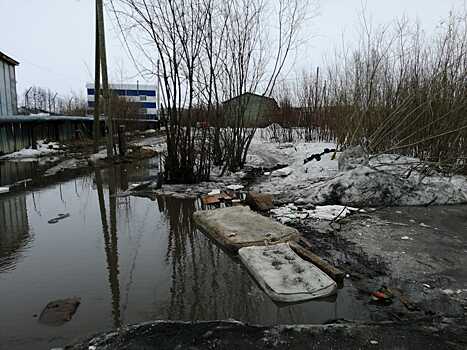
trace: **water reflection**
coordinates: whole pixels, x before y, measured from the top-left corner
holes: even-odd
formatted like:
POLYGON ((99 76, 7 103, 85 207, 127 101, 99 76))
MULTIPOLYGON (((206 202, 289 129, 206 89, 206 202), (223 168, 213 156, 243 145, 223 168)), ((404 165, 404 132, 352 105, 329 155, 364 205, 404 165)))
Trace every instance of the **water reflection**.
POLYGON ((0 201, 0 273, 14 269, 23 252, 28 245, 32 238, 29 232, 29 226, 25 195, 20 195, 22 196, 6 197, 0 201))
POLYGON ((15 182, 30 179, 36 176, 40 168, 40 163, 36 161, 0 161, 0 186, 4 186, 14 184, 15 182))
POLYGON ((284 307, 273 303, 250 276, 236 258, 226 253, 195 228, 191 214, 199 208, 195 201, 170 198, 158 198, 155 202, 145 198, 125 196, 124 192, 134 180, 151 178, 157 170, 156 162, 137 165, 125 164, 109 169, 95 169, 91 175, 51 186, 28 194, 16 194, 0 199, 0 301, 0 344, 6 344, 9 349, 48 349, 62 346, 69 340, 128 324, 156 319, 189 320, 236 319, 243 321, 262 324, 323 322, 332 318, 369 319, 368 313, 351 295, 351 291, 341 291, 335 302, 314 302, 284 307), (83 302, 71 321, 62 327, 50 329, 39 324, 32 314, 38 314, 50 300, 79 296, 83 302), (60 213, 71 213, 69 217, 52 226, 47 221, 60 213))
POLYGON ((121 327, 120 306, 120 293, 118 259, 118 244, 116 218, 116 200, 117 202, 115 180, 113 176, 109 177, 109 196, 110 234, 109 233, 109 226, 107 222, 107 218, 102 178, 100 169, 95 169, 95 180, 97 189, 101 221, 102 225, 102 230, 104 238, 105 251, 108 275, 108 279, 112 298, 112 308, 113 324, 115 328, 121 327))
POLYGON ((165 318, 180 320, 207 320, 233 318, 253 322, 273 324, 283 322, 302 322, 306 319, 314 318, 319 319, 321 315, 306 316, 307 310, 326 314, 322 317, 337 318, 337 310, 332 302, 321 301, 300 305, 287 306, 275 304, 267 297, 241 264, 236 257, 229 254, 216 245, 195 228, 192 219, 192 213, 196 210, 195 201, 181 200, 168 197, 161 197, 157 199, 159 210, 165 215, 168 225, 168 237, 166 257, 166 263, 170 266, 171 276, 170 299, 168 305, 159 305, 157 314, 163 314, 165 318))

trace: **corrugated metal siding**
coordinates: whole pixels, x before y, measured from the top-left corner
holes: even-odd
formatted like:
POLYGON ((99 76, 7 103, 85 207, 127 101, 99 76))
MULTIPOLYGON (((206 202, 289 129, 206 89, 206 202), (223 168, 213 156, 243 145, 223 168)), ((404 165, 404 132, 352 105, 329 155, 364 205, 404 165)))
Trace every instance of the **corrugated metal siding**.
POLYGON ((12 88, 11 89, 12 109, 12 114, 15 115, 17 114, 17 97, 16 84, 16 80, 15 67, 11 65, 10 68, 10 79, 12 88))
POLYGON ((6 90, 5 79, 4 68, 6 64, 2 61, 0 61, 0 116, 5 115, 9 115, 7 114, 6 97, 6 90))
POLYGON ((15 67, 3 61, 0 61, 0 116, 11 115, 17 114, 17 101, 16 84, 15 67))
POLYGON ((6 98, 5 103, 6 101, 6 107, 7 115, 12 114, 12 110, 11 105, 12 107, 11 94, 11 83, 10 78, 9 65, 8 64, 4 64, 4 72, 5 86, 6 98))
POLYGON ((34 139, 38 140, 43 139, 54 140, 62 142, 73 140, 78 129, 84 137, 92 137, 92 127, 93 121, 92 120, 75 121, 71 120, 65 121, 52 121, 41 123, 16 122, 0 123, 0 155, 11 153, 21 149, 31 147, 34 139))

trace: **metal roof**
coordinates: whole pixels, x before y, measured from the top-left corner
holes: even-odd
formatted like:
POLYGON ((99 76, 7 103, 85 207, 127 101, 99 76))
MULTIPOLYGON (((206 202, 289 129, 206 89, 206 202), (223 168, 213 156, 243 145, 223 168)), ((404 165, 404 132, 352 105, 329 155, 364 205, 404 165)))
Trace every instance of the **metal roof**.
MULTIPOLYGON (((58 116, 36 115, 10 115, 8 116, 0 116, 0 123, 15 123, 23 122, 21 123, 34 122, 55 122, 86 121, 92 121, 95 119, 92 117, 76 116, 58 116)), ((158 120, 144 119, 120 119, 118 118, 114 120, 115 122, 122 121, 132 122, 153 123, 158 123, 158 120)), ((100 119, 101 123, 107 119, 101 115, 100 119)))
POLYGON ((247 92, 233 97, 221 103, 226 104, 230 102, 245 96, 251 96, 260 98, 266 100, 271 100, 275 102, 277 104, 276 100, 274 98, 250 92, 247 92))
POLYGON ((92 121, 94 117, 86 117, 64 116, 53 116, 31 115, 12 115, 8 116, 0 116, 0 123, 19 122, 39 122, 60 121, 92 121))
POLYGON ((18 62, 5 54, 4 53, 0 51, 0 60, 4 61, 10 64, 15 66, 19 65, 19 62, 18 62))

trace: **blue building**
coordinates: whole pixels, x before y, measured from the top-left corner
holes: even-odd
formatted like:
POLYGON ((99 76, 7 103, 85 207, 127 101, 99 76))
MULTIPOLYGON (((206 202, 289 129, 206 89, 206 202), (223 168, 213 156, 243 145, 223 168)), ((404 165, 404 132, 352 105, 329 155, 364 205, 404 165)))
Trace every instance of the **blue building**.
MULTIPOLYGON (((112 94, 118 96, 126 98, 127 100, 137 104, 141 112, 143 118, 148 119, 157 120, 159 115, 158 110, 156 85, 127 84, 110 84, 110 89, 112 94)), ((94 84, 86 84, 87 92, 88 108, 93 110, 95 101, 95 91, 94 84)))

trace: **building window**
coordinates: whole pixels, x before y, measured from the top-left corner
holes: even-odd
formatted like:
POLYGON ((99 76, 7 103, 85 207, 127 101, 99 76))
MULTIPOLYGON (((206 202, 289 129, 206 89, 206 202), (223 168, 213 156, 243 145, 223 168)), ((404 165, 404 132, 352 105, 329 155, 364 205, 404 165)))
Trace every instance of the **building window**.
POLYGON ((140 96, 140 101, 146 101, 147 99, 147 97, 143 95, 140 96))

